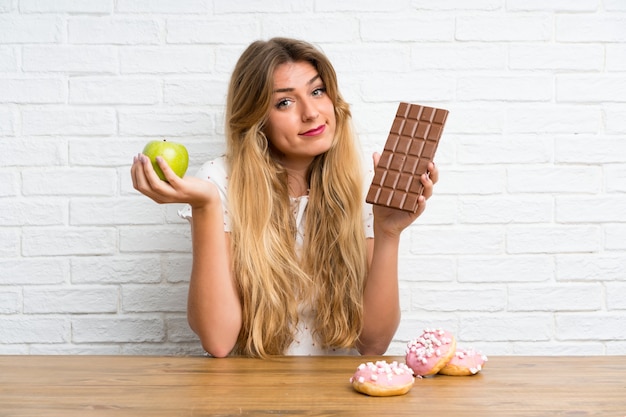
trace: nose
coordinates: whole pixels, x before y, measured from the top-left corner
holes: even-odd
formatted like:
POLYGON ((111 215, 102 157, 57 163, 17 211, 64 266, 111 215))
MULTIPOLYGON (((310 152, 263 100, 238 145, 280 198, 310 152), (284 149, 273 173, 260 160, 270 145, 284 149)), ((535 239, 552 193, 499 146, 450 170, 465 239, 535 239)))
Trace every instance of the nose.
POLYGON ((301 107, 302 115, 302 121, 305 122, 315 120, 319 116, 319 112, 316 105, 313 100, 310 98, 301 101, 302 109, 301 107))

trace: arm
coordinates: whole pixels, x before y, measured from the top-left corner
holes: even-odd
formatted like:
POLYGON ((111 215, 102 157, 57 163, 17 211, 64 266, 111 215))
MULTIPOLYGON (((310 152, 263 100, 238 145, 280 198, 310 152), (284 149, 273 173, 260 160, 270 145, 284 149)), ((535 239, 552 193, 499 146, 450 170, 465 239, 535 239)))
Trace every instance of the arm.
POLYGON ((229 234, 224 231, 221 201, 216 185, 210 182, 193 177, 178 178, 160 157, 158 162, 168 182, 159 179, 147 157, 139 154, 134 160, 131 172, 134 188, 158 203, 189 203, 192 208, 192 219, 191 223, 192 235, 193 259, 188 300, 188 320, 191 328, 199 336, 204 349, 213 356, 222 357, 228 355, 234 346, 241 326, 241 307, 230 267, 230 245, 229 234))
MULTIPOLYGON (((429 175, 424 174, 421 179, 425 187, 423 195, 418 202, 418 209, 415 214, 379 206, 374 206, 374 239, 368 239, 368 252, 369 270, 364 292, 364 326, 357 347, 360 353, 366 355, 379 355, 385 353, 398 327, 400 320, 400 310, 398 280, 398 259, 399 245, 401 232, 420 216, 426 208, 426 201, 432 194, 433 186, 438 178, 438 171, 432 162, 429 166, 429 175)), ((374 156, 374 163, 378 163, 378 155, 374 156)))

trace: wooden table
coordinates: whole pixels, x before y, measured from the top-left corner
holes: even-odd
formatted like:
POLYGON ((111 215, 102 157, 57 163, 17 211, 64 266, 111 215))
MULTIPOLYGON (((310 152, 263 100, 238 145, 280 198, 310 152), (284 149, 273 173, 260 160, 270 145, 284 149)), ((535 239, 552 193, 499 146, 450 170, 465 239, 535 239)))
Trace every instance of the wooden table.
MULTIPOLYGON (((235 415, 266 416, 270 415, 321 416, 351 415, 380 416, 591 416, 626 417, 626 357, 491 357, 482 373, 469 377, 436 376, 417 380, 408 395, 394 397, 370 397, 354 392, 347 380, 361 362, 382 358, 344 357, 286 357, 268 360, 238 358, 216 359, 200 357, 78 356, 0 356, 0 416, 81 416, 220 416, 235 415)), ((388 361, 401 358, 383 357, 388 361)))

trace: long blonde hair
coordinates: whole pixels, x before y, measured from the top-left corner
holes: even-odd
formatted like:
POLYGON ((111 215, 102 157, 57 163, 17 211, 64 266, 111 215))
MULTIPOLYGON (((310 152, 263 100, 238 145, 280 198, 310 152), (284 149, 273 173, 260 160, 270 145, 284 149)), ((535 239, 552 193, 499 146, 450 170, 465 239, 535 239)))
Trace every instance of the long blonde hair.
POLYGON ((255 41, 244 51, 233 72, 228 92, 226 115, 227 159, 230 169, 228 196, 232 230, 233 269, 243 308, 243 322, 234 353, 252 356, 265 356, 283 354, 293 341, 300 306, 307 303, 314 311, 313 337, 324 347, 348 348, 354 347, 362 327, 363 316, 362 299, 367 270, 365 239, 362 220, 363 186, 360 158, 352 128, 350 109, 338 90, 336 72, 324 54, 308 43, 286 38, 275 38, 268 41, 255 41), (317 70, 334 105, 337 126, 333 143, 328 151, 316 157, 310 168, 309 177, 310 194, 306 213, 304 245, 300 254, 296 248, 296 226, 288 193, 286 172, 272 157, 264 131, 271 105, 274 70, 286 62, 308 62, 317 70))

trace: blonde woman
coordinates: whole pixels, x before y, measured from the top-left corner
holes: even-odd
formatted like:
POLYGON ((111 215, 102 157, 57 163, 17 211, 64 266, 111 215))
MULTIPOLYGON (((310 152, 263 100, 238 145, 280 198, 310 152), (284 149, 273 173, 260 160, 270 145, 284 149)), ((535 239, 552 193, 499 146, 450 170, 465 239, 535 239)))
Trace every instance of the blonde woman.
POLYGON ((255 41, 244 51, 233 72, 228 91, 226 114, 227 154, 205 164, 195 177, 178 178, 163 161, 158 161, 170 183, 160 181, 145 155, 135 157, 131 172, 135 188, 158 203, 188 203, 180 215, 190 220, 192 230, 193 260, 188 302, 188 321, 207 352, 217 358, 233 354, 257 357, 287 354, 383 354, 389 346, 400 320, 397 265, 400 235, 423 211, 439 174, 435 166, 430 166, 430 175, 421 177, 425 190, 416 214, 376 206, 372 208, 364 203, 365 182, 351 122, 350 108, 339 92, 335 70, 325 55, 309 43, 285 38, 275 38, 268 41, 255 41))

